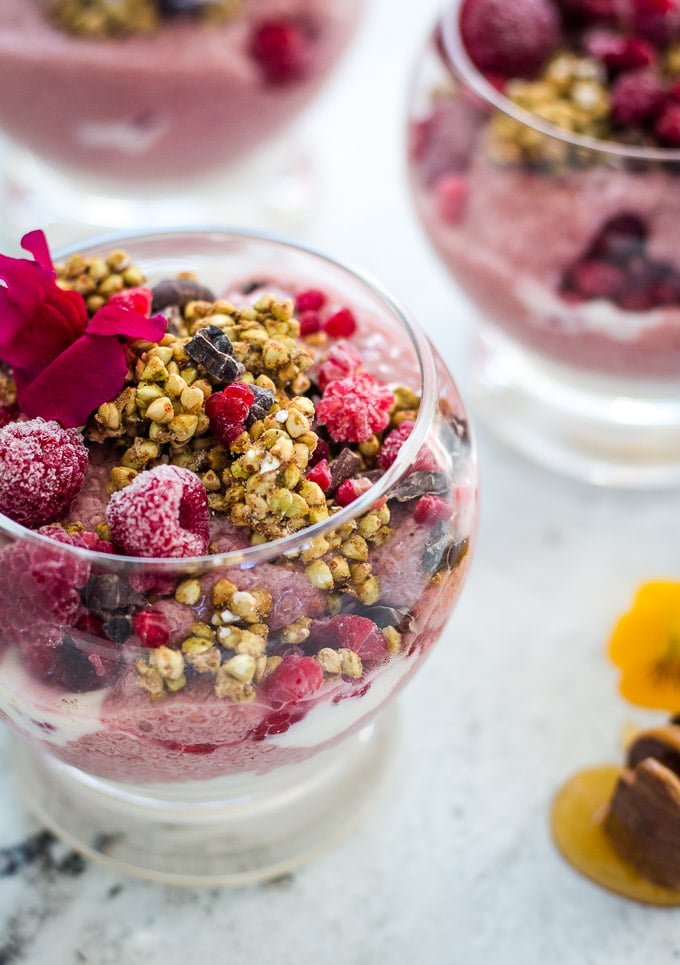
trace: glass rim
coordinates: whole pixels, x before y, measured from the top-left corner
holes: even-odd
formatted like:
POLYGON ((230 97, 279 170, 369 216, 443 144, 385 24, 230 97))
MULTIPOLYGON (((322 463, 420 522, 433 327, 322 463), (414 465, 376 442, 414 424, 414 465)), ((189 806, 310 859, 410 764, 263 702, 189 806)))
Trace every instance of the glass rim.
POLYGON ((438 21, 447 58, 462 80, 482 99, 493 107, 520 123, 538 132, 576 147, 581 147, 600 154, 614 156, 629 160, 646 161, 680 162, 680 148, 652 148, 639 145, 627 145, 620 142, 600 139, 572 132, 544 120, 516 104, 491 84, 471 60, 464 46, 460 30, 460 9, 464 0, 449 0, 438 21))
POLYGON ((415 352, 421 379, 421 399, 413 430, 401 447, 394 462, 377 482, 355 500, 332 515, 293 534, 260 544, 220 553, 189 557, 137 557, 103 553, 58 542, 27 528, 0 513, 0 532, 54 551, 58 547, 60 553, 103 565, 108 569, 167 573, 173 571, 202 571, 219 568, 247 568, 288 554, 292 556, 317 537, 360 516, 366 512, 392 488, 416 457, 435 415, 437 399, 438 379, 434 357, 428 338, 408 310, 390 295, 384 287, 369 274, 314 247, 271 233, 226 226, 181 226, 156 230, 140 229, 117 231, 83 239, 58 249, 53 255, 53 262, 108 245, 121 246, 127 241, 136 242, 175 237, 188 239, 195 236, 258 242, 292 250, 323 262, 349 275, 374 294, 401 324, 415 352))

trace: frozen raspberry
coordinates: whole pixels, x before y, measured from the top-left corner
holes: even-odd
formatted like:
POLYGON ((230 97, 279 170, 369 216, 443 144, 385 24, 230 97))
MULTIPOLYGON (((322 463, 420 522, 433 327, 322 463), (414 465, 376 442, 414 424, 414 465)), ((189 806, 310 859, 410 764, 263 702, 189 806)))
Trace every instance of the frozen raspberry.
POLYGON ((357 371, 362 363, 361 355, 351 343, 342 341, 332 345, 319 369, 316 381, 322 392, 330 382, 348 377, 357 371))
POLYGON ((450 520, 452 517, 452 507, 450 503, 442 498, 432 494, 426 494, 420 498, 416 504, 413 515, 416 523, 423 525, 433 525, 437 522, 444 520, 450 520))
POLYGON ((309 460, 309 466, 313 467, 324 460, 328 461, 330 457, 330 449, 328 444, 323 438, 318 438, 316 446, 309 460))
POLYGON ((309 640, 315 645, 351 649, 359 655, 365 670, 385 661, 388 653, 384 638, 377 625, 369 618, 353 614, 342 614, 325 621, 320 621, 312 625, 309 640))
POLYGON ((589 54, 601 62, 611 71, 631 69, 648 66, 656 60, 655 48, 644 39, 637 37, 626 37, 611 31, 602 30, 593 32, 586 40, 586 49, 589 54))
POLYGON ((325 492, 330 488, 332 481, 332 474, 327 459, 320 459, 307 473, 307 479, 312 482, 316 483, 325 492))
POLYGON ((482 72, 488 71, 514 77, 527 77, 535 74, 559 44, 561 32, 558 12, 550 0, 517 0, 511 3, 506 0, 465 0, 462 7, 460 25, 463 42, 471 59, 482 72))
POLYGON ((411 433, 415 425, 414 420, 404 420, 384 438, 380 452, 378 456, 378 463, 381 469, 386 470, 394 463, 402 446, 411 433))
POLYGON ((371 488, 372 484, 369 479, 363 478, 352 479, 343 480, 335 494, 335 502, 341 506, 345 506, 356 500, 360 496, 371 488))
POLYGON ((633 0, 633 25, 635 32, 655 44, 661 46, 667 44, 677 33, 680 26, 680 6, 676 0, 633 0))
POLYGON ((266 694, 273 707, 277 708, 289 704, 296 704, 304 700, 320 688, 323 682, 323 672, 317 661, 310 657, 302 657, 291 655, 284 658, 282 663, 266 678, 263 685, 266 694))
POLYGON ((253 390, 245 383, 236 381, 230 384, 223 391, 214 393, 206 400, 205 411, 210 421, 211 431, 218 442, 227 447, 244 431, 246 421, 255 398, 253 390))
POLYGON ((151 649, 167 645, 170 637, 170 628, 166 616, 160 610, 148 609, 140 612, 133 619, 133 627, 143 646, 151 649))
POLYGON ((319 311, 326 304, 326 296, 322 291, 315 289, 309 289, 299 293, 296 297, 295 302, 296 313, 302 313, 308 311, 319 311))
POLYGON ((361 442, 370 439, 373 434, 384 429, 389 422, 389 412, 394 403, 394 395, 388 387, 378 382, 366 372, 357 372, 351 376, 329 383, 325 388, 323 397, 316 406, 316 419, 322 424, 327 426, 330 436, 334 441, 361 442))
POLYGON ((115 549, 112 543, 107 540, 103 540, 94 532, 86 531, 79 534, 79 535, 90 551, 108 554, 115 554, 115 549))
POLYGON ((438 212, 442 221, 449 224, 458 224, 462 220, 468 193, 468 184, 467 179, 464 175, 454 174, 446 174, 439 178, 435 185, 435 191, 438 212))
POLYGON ((206 553, 209 540, 209 509, 206 491, 198 477, 188 469, 171 465, 162 465, 140 473, 128 486, 112 495, 107 506, 107 519, 113 541, 126 555, 157 558, 199 556, 206 553))
POLYGON ((259 65, 266 82, 272 85, 283 85, 302 80, 306 75, 310 67, 311 46, 309 33, 296 21, 287 17, 263 23, 256 27, 251 37, 249 50, 252 57, 259 65))
POLYGON ((57 520, 68 512, 82 487, 88 464, 88 453, 81 436, 75 429, 63 429, 57 422, 38 419, 11 423, 0 429, 0 511, 22 525, 34 528, 57 520))
POLYGON ((611 89, 612 107, 612 115, 615 121, 623 126, 641 123, 654 118, 663 108, 666 98, 666 86, 663 80, 653 69, 642 68, 623 73, 615 81, 611 89))
POLYGON ((590 260, 580 262, 573 267, 567 278, 567 287, 586 299, 615 299, 624 287, 626 277, 624 269, 603 261, 590 260))
POLYGON ((318 311, 310 309, 300 313, 298 320, 300 325, 300 335, 305 336, 316 333, 321 330, 322 326, 321 318, 318 311))
POLYGON ((153 296, 151 289, 143 286, 137 286, 120 291, 109 296, 108 305, 126 308, 148 317, 150 315, 153 296))
POLYGON ((569 15, 574 15, 578 18, 585 18, 595 21, 604 21, 615 20, 619 17, 620 0, 558 0, 559 5, 565 13, 567 21, 573 18, 569 15))
POLYGON ((672 102, 666 105, 656 122, 655 127, 655 132, 660 142, 665 146, 675 148, 680 147, 680 103, 672 102))
POLYGON ((332 314, 327 318, 324 324, 324 330, 331 338, 349 338, 356 332, 357 324, 354 314, 349 308, 343 308, 332 314))

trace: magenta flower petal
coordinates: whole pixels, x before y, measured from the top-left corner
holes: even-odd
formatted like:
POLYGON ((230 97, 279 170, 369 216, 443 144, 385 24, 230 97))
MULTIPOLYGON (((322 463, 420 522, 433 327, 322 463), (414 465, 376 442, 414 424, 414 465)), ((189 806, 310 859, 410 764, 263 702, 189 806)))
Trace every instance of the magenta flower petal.
POLYGON ((92 412, 101 404, 114 398, 124 385, 127 369, 125 346, 115 338, 85 333, 25 386, 20 373, 15 372, 19 401, 22 411, 31 418, 41 416, 47 420, 54 419, 67 429, 84 425, 92 412))
POLYGON ((161 315, 156 315, 149 318, 131 309, 112 305, 106 305, 95 313, 88 326, 87 331, 93 335, 108 336, 122 336, 132 339, 143 339, 153 342, 158 342, 163 338, 167 325, 167 319, 161 315))

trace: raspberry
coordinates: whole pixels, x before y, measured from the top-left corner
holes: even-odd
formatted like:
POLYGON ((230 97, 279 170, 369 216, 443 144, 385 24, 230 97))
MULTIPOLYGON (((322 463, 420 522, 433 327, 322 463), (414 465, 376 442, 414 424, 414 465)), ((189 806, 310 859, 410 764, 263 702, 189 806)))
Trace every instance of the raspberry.
POLYGON ((572 268, 567 278, 566 286, 586 299, 594 299, 598 298, 613 299, 621 292, 626 280, 625 271, 621 268, 603 261, 587 260, 578 263, 572 268))
POLYGON ((603 30, 594 32, 586 39, 586 49, 589 54, 603 63, 608 69, 613 71, 638 68, 648 66, 654 62, 656 55, 653 46, 643 39, 638 37, 625 37, 610 31, 603 30))
POLYGON ((437 179, 435 186, 435 191, 439 216, 447 224, 458 224, 462 220, 468 193, 468 184, 467 179, 464 175, 454 174, 446 174, 437 179))
POLYGON ((347 308, 343 308, 332 314, 327 318, 324 324, 324 330, 331 338, 349 338, 356 332, 357 326, 356 318, 351 310, 347 308))
POLYGON ((470 58, 482 72, 488 71, 514 77, 528 77, 537 72, 560 42, 560 26, 558 12, 549 0, 516 0, 512 3, 502 0, 465 0, 462 7, 460 23, 461 35, 470 58))
POLYGON ((306 712, 304 708, 289 710, 278 710, 264 718, 258 726, 254 729, 250 735, 251 740, 256 741, 261 741, 270 736, 279 735, 286 732, 292 724, 296 723, 304 717, 306 712))
POLYGON ((663 145, 675 148, 680 147, 680 103, 672 102, 665 106, 655 125, 655 132, 659 140, 663 145))
POLYGON ((450 503, 438 496, 431 494, 426 494, 420 498, 416 504, 413 515, 415 522, 424 525, 433 525, 439 521, 452 519, 452 507, 450 503))
POLYGON ((327 426, 331 437, 335 441, 361 442, 370 439, 373 434, 385 428, 389 422, 389 412, 394 403, 394 395, 388 387, 378 382, 368 373, 357 372, 349 377, 329 383, 325 388, 323 397, 316 406, 316 415, 318 422, 327 426))
POLYGON ((309 460, 309 466, 313 467, 324 460, 328 461, 330 457, 330 449, 328 444, 323 438, 318 438, 316 446, 309 460))
POLYGON ((296 704, 304 700, 320 688, 323 682, 323 672, 317 661, 310 657, 302 657, 291 655, 284 658, 282 663, 265 679, 263 686, 266 694, 273 707, 277 708, 289 704, 296 704))
POLYGON ((322 392, 330 382, 348 377, 358 370, 362 363, 361 355, 351 343, 345 342, 338 342, 329 349, 323 362, 320 367, 316 381, 322 392))
POLYGON ((635 32, 657 45, 662 46, 668 43, 677 33, 680 26, 680 11, 676 0, 633 0, 633 25, 635 32))
POLYGON ((288 18, 264 22, 255 28, 251 37, 249 49, 250 55, 258 64, 267 83, 271 85, 282 85, 292 83, 303 79, 309 70, 311 47, 308 32, 295 20, 288 18))
POLYGON ((411 433, 415 424, 413 420, 404 420, 384 438, 380 452, 378 456, 378 464, 381 469, 386 470, 394 463, 402 446, 411 433))
POLYGON ((167 645, 170 637, 170 628, 165 614, 158 610, 148 609, 140 612, 133 619, 133 627, 143 646, 150 648, 155 648, 167 645))
POLYGON ((321 330, 322 326, 321 318, 318 311, 309 309, 303 312, 299 315, 300 335, 305 336, 315 333, 321 330))
POLYGON ((353 614, 342 614, 325 621, 320 621, 312 625, 309 640, 316 645, 351 649, 359 655, 365 670, 385 661, 388 653, 384 638, 377 625, 369 618, 353 614))
POLYGON ((472 111, 462 102, 443 101, 436 104, 429 115, 413 124, 410 131, 410 153, 420 180, 427 186, 434 184, 440 176, 464 170, 468 163, 471 142, 475 136, 481 119, 479 111, 472 111))
POLYGON ((126 308, 148 317, 150 315, 153 296, 151 289, 143 286, 137 286, 120 291, 113 294, 108 298, 108 305, 126 308))
POLYGON ((107 506, 107 517, 112 539, 127 555, 146 557, 176 557, 199 556, 206 553, 209 540, 209 509, 206 491, 198 477, 188 469, 171 465, 162 465, 138 474, 129 485, 112 495, 107 506))
POLYGON ((372 484, 368 479, 363 478, 359 479, 348 479, 342 482, 335 494, 335 500, 338 505, 345 506, 356 500, 362 494, 370 489, 372 484))
POLYGON ((592 244, 589 254, 596 258, 603 258, 620 262, 627 262, 629 258, 643 252, 648 233, 645 225, 636 215, 624 213, 607 220, 592 244))
POLYGON ((100 553, 111 554, 115 554, 115 548, 111 542, 107 540, 102 540, 95 532, 85 531, 79 534, 79 535, 89 550, 100 553))
POLYGON ((332 481, 332 475, 327 459, 322 459, 312 467, 307 473, 307 479, 312 482, 316 483, 325 492, 330 488, 332 481))
POLYGON ((121 654, 119 648, 104 643, 95 650, 84 647, 84 642, 67 634, 54 646, 38 639, 22 646, 22 657, 25 665, 30 673, 45 683, 59 687, 70 692, 81 693, 99 689, 112 683, 119 673, 121 664, 121 654))
POLYGON ((326 304, 326 295, 318 289, 309 289, 299 293, 296 297, 295 302, 296 313, 302 313, 308 311, 319 311, 326 304))
POLYGON ((16 522, 34 528, 57 520, 68 512, 82 487, 88 464, 88 453, 80 435, 75 429, 63 429, 57 422, 38 419, 11 423, 0 429, 0 511, 16 522))
POLYGON ((666 86, 663 80, 653 69, 642 68, 619 75, 611 88, 612 114, 615 121, 623 126, 644 122, 655 117, 663 108, 666 97, 666 86))
POLYGON ((208 397, 205 404, 205 410, 210 422, 212 433, 217 441, 227 447, 245 430, 245 423, 255 398, 254 392, 246 383, 236 381, 230 384, 223 391, 215 393, 208 397))

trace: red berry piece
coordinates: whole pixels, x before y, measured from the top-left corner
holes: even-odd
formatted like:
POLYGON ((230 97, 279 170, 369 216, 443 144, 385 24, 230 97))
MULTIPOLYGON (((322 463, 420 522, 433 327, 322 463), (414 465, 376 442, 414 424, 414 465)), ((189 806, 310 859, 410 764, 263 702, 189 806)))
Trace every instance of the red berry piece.
POLYGON ((264 22, 255 28, 250 41, 250 55, 258 64, 267 83, 275 86, 293 83, 304 79, 310 69, 312 48, 310 32, 295 20, 286 18, 264 22))
POLYGON ((568 276, 567 283, 568 287, 586 299, 615 299, 623 289, 626 281, 625 271, 615 265, 602 261, 589 260, 580 262, 574 266, 568 276))
POLYGON ((307 473, 307 480, 316 483, 325 492, 330 488, 332 481, 332 474, 327 459, 320 459, 307 473))
POLYGON ((308 311, 314 311, 318 312, 326 303, 326 295, 321 291, 317 289, 309 289, 299 293, 296 297, 295 302, 296 313, 302 313, 308 311))
POLYGON ((151 289, 143 286, 137 286, 120 291, 109 296, 108 305, 126 308, 148 317, 151 313, 151 309, 153 296, 151 289))
POLYGON ((83 693, 99 689, 112 683, 116 679, 121 667, 121 650, 109 642, 103 643, 95 650, 85 646, 76 633, 72 636, 67 634, 55 645, 50 645, 46 640, 36 639, 22 646, 21 651, 24 664, 30 673, 44 683, 75 693, 83 693))
POLYGON ((205 411, 210 421, 211 431, 217 441, 228 447, 245 430, 245 423, 255 398, 253 390, 245 383, 236 381, 227 386, 223 391, 215 393, 208 397, 205 404, 205 411))
POLYGON ((466 176, 457 174, 448 174, 439 178, 435 185, 437 208, 441 220, 449 224, 458 224, 462 219, 468 194, 468 184, 466 176))
POLYGON ((360 442, 369 440, 373 434, 384 429, 389 422, 389 412, 394 403, 394 395, 388 387, 378 382, 366 372, 356 372, 352 376, 329 383, 325 388, 323 397, 316 406, 316 416, 319 423, 327 426, 330 436, 335 441, 360 442))
POLYGON ((342 482, 335 493, 335 502, 342 507, 348 505, 354 501, 360 496, 371 488, 372 484, 369 479, 361 478, 356 479, 348 479, 342 482))
POLYGON ((321 687, 323 680, 323 672, 317 661, 310 657, 300 657, 293 654, 284 658, 282 663, 265 679, 263 686, 266 694, 273 707, 277 708, 290 704, 296 704, 308 698, 321 687))
POLYGON ((633 27, 635 32, 659 46, 667 44, 677 33, 680 26, 680 7, 677 0, 633 0, 633 27))
POLYGON ((315 645, 345 648, 351 649, 359 655, 365 670, 370 669, 386 660, 388 652, 384 638, 377 625, 369 618, 353 614, 342 614, 325 621, 320 621, 312 625, 309 639, 315 645))
POLYGON ((463 41, 471 59, 481 71, 497 73, 512 77, 527 77, 536 73, 560 43, 561 35, 559 16, 556 8, 550 0, 516 0, 512 3, 502 0, 464 0, 461 13, 460 27, 463 41))
POLYGON ((171 465, 162 465, 140 473, 128 486, 112 495, 107 508, 107 519, 113 542, 127 555, 144 557, 171 558, 205 555, 208 547, 210 526, 207 493, 199 478, 188 469, 171 465))
POLYGON ((300 334, 303 337, 320 331, 322 327, 321 317, 318 311, 309 309, 299 314, 300 334))
POLYGON ((133 619, 134 630, 143 646, 154 649, 168 644, 170 636, 170 628, 165 614, 152 608, 139 612, 133 619))
POLYGON ((676 102, 671 102, 666 105, 661 114, 658 118, 655 125, 655 132, 658 139, 664 146, 675 148, 680 147, 680 103, 676 102))
POLYGON ((384 438, 378 458, 378 463, 381 469, 386 470, 394 463, 401 448, 406 440, 410 435, 415 425, 414 420, 404 420, 384 438))
POLYGON ((319 370, 316 381, 322 392, 330 382, 348 377, 358 370, 362 363, 361 355, 351 343, 345 342, 339 342, 330 348, 319 370))
POLYGON ((82 487, 88 465, 88 453, 79 432, 74 429, 64 429, 55 421, 47 421, 40 418, 22 422, 13 422, 0 429, 0 511, 16 522, 32 528, 56 521, 68 512, 82 487))
POLYGON ((624 126, 646 122, 654 118, 663 108, 666 100, 666 85, 662 78, 653 70, 648 68, 642 68, 637 70, 625 72, 616 79, 611 90, 612 116, 617 123, 624 126))
POLYGON ((94 532, 86 531, 79 534, 79 535, 90 551, 108 554, 115 554, 115 549, 112 543, 107 540, 103 540, 94 532))
POLYGON ((612 31, 603 30, 594 32, 586 38, 586 51, 611 71, 615 71, 638 68, 651 65, 656 60, 656 53, 654 47, 647 41, 639 37, 623 36, 612 31))
POLYGON ((277 710, 263 719, 250 735, 250 739, 254 741, 261 741, 266 739, 267 737, 279 735, 286 732, 291 725, 302 719, 305 715, 306 709, 303 707, 283 710, 277 710))
POLYGON ((348 338, 355 334, 357 327, 356 319, 353 312, 348 308, 343 308, 332 314, 327 318, 324 324, 324 330, 331 338, 348 338))
POLYGON ((433 494, 426 494, 420 498, 416 504, 413 515, 416 523, 423 525, 431 526, 440 521, 451 520, 453 511, 451 504, 447 501, 433 494))
POLYGON ((311 455, 309 463, 310 467, 313 467, 324 460, 328 461, 330 457, 330 448, 327 442, 323 438, 318 438, 316 447, 311 455))
POLYGON ((430 114, 412 125, 410 131, 410 154, 420 181, 429 186, 435 183, 438 178, 446 174, 459 172, 467 167, 469 160, 471 142, 484 118, 479 109, 471 109, 467 103, 462 101, 445 101, 435 105, 430 114))
POLYGON ((597 259, 606 259, 622 264, 627 263, 630 258, 643 253, 648 233, 646 226, 637 215, 623 213, 608 220, 602 227, 590 248, 589 255, 597 259))

